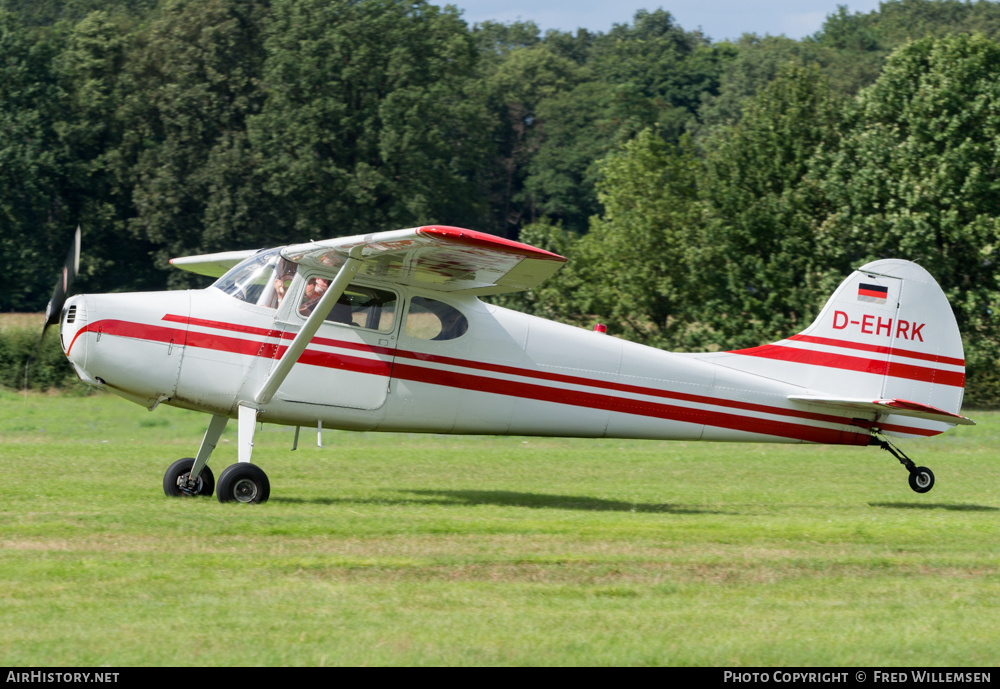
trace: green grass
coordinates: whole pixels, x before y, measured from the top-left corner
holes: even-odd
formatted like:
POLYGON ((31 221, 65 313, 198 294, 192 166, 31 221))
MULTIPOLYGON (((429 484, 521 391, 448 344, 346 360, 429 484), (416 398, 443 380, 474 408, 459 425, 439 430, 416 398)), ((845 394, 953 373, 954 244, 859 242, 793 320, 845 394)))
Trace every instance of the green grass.
MULTIPOLYGON (((290 452, 292 430, 267 426, 257 434, 254 457, 272 479, 272 500, 261 506, 221 505, 214 499, 166 499, 161 490, 162 473, 173 459, 195 454, 208 417, 163 407, 153 413, 104 394, 79 398, 0 392, 0 663, 8 665, 779 665, 946 666, 995 665, 1000 655, 1000 469, 997 460, 1000 413, 971 414, 980 426, 956 429, 936 439, 899 443, 912 458, 935 471, 938 483, 926 496, 908 490, 905 471, 889 454, 873 448, 610 441, 325 432, 323 450, 306 428, 298 451, 290 452)), ((212 461, 216 474, 235 459, 235 421, 231 423, 212 461)))

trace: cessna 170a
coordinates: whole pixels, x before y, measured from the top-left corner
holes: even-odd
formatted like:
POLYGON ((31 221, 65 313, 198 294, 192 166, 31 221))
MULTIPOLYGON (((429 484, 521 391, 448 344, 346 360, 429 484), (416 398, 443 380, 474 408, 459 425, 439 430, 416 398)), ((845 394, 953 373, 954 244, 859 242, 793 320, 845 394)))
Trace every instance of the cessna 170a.
POLYGON ((270 495, 269 479, 251 460, 256 425, 263 422, 345 430, 877 445, 891 452, 908 470, 910 488, 923 494, 935 484, 931 470, 916 465, 884 437, 932 437, 957 424, 973 424, 960 413, 964 389, 964 349, 950 305, 936 281, 921 266, 899 259, 878 260, 861 267, 842 283, 807 330, 772 344, 738 351, 677 354, 486 304, 478 297, 533 288, 559 269, 565 258, 534 247, 474 231, 442 226, 426 226, 273 248, 177 258, 173 266, 219 279, 203 290, 65 296, 73 255, 49 308, 47 323, 60 323, 62 347, 81 379, 151 409, 166 404, 212 415, 196 457, 177 460, 167 470, 162 484, 167 495, 213 495, 221 501, 262 502, 270 495), (238 460, 215 478, 207 463, 229 419, 238 419, 238 460))

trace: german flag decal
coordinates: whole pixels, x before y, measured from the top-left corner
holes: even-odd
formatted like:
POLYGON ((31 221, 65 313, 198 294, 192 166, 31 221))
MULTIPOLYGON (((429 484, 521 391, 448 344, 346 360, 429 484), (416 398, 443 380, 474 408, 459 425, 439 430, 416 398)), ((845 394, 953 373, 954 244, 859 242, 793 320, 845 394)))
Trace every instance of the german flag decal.
POLYGON ((888 287, 871 284, 860 283, 858 290, 858 300, 861 301, 882 304, 886 302, 888 294, 888 287))

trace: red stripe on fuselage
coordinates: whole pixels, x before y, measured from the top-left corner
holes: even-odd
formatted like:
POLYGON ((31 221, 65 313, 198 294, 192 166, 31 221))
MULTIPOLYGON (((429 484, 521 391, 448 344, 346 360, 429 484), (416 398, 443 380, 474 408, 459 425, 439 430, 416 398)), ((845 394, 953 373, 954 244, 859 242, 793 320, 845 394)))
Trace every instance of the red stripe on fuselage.
MULTIPOLYGON (((167 314, 163 320, 187 323, 194 326, 259 335, 265 337, 273 337, 285 340, 293 340, 297 333, 239 325, 216 321, 178 316, 167 314)), ((361 351, 368 351, 375 354, 384 355, 391 355, 396 351, 391 348, 366 345, 362 343, 356 343, 333 339, 314 336, 310 342, 319 345, 336 347, 361 351)))
POLYGON ((443 356, 402 350, 397 350, 396 356, 429 362, 544 380, 568 384, 600 388, 606 390, 678 400, 780 415, 838 424, 849 423, 842 417, 831 415, 726 399, 612 382, 535 370, 522 369, 513 366, 466 360, 443 356))
POLYGON ((166 343, 173 341, 179 345, 186 344, 186 330, 112 319, 104 319, 87 325, 76 333, 65 355, 69 356, 78 338, 86 332, 96 332, 130 338, 166 343))
MULTIPOLYGON (((960 359, 883 346, 799 334, 787 339, 791 341, 819 344, 882 354, 892 353, 909 358, 956 366, 964 366, 964 360, 960 359)), ((554 374, 546 375, 537 371, 520 370, 507 366, 499 366, 399 350, 395 354, 428 361, 432 361, 501 372, 534 377, 544 376, 548 379, 592 385, 595 381, 565 376, 554 374)), ((164 316, 164 320, 205 327, 285 339, 293 339, 296 333, 210 320, 186 317, 169 314, 164 316)), ((313 341, 317 344, 371 351, 378 354, 389 354, 394 351, 389 348, 375 347, 314 336, 313 341)), ((735 351, 731 353, 760 356, 756 351, 776 345, 767 345, 763 347, 735 351)), ((614 384, 616 389, 633 392, 644 389, 633 386, 614 384)), ((655 394, 662 391, 651 390, 640 394, 655 394)), ((884 373, 884 370, 867 372, 884 373)), ((937 369, 921 369, 929 372, 937 369)), ((873 360, 876 365, 881 363, 873 360)))
MULTIPOLYGON (((600 388, 633 394, 652 396, 779 415, 837 424, 851 423, 838 416, 704 396, 592 379, 528 369, 404 350, 395 350, 395 356, 428 362, 569 384, 600 388)), ((199 319, 184 319, 193 324, 208 327, 246 332, 255 331, 259 334, 274 336, 280 335, 277 331, 199 319)), ((378 354, 390 354, 394 351, 388 348, 376 347, 318 337, 314 337, 313 342, 317 344, 353 349, 363 349, 378 354)), ((283 333, 284 338, 294 338, 294 333, 283 333)), ((183 320, 178 315, 169 319, 183 320)), ((309 364, 300 357, 300 362, 309 364)))
MULTIPOLYGON (((626 398, 595 392, 585 392, 445 370, 307 349, 297 362, 323 367, 392 377, 450 387, 672 420, 812 442, 840 444, 868 444, 868 434, 812 426, 626 398)), ((851 418, 772 406, 592 379, 397 349, 396 356, 421 361, 621 392, 731 408, 840 425, 852 425, 851 418)), ((102 328, 105 334, 161 342, 185 336, 188 346, 249 356, 275 357, 283 355, 288 347, 273 343, 115 320, 103 320, 88 325, 76 335, 102 328)), ((219 322, 168 316, 164 320, 239 332, 254 332, 271 337, 292 338, 295 334, 219 322)), ((367 351, 377 354, 393 354, 391 349, 325 338, 314 338, 313 343, 340 348, 367 351)), ((898 427, 900 431, 923 435, 923 430, 898 427)))
MULTIPOLYGON (((249 356, 276 358, 283 356, 288 347, 264 341, 252 340, 146 324, 108 319, 89 324, 77 333, 72 343, 85 332, 96 332, 100 330, 102 334, 163 343, 172 341, 192 347, 249 356)), ((296 362, 328 368, 346 370, 377 375, 389 376, 391 372, 391 362, 344 355, 306 349, 296 362)), ((322 344, 355 349, 375 349, 350 343, 326 339, 322 344)), ((276 337, 283 334, 278 331, 265 331, 276 337)), ((325 338, 313 338, 315 343, 325 338)))
MULTIPOLYGON (((397 362, 393 370, 393 377, 418 382, 536 400, 702 425, 818 443, 860 445, 869 445, 870 434, 830 429, 719 412, 611 396, 597 393, 574 391, 565 389, 421 367, 397 362)), ((846 420, 838 419, 839 423, 846 424, 846 420)))
POLYGON ((964 359, 948 357, 892 347, 868 344, 814 336, 800 335, 789 336, 788 341, 793 341, 825 345, 855 350, 884 354, 892 353, 903 357, 955 366, 964 366, 964 359))
POLYGON ((965 377, 964 372, 948 371, 909 364, 830 353, 771 344, 749 349, 735 351, 731 353, 768 359, 845 370, 874 374, 958 387, 964 387, 965 377))
MULTIPOLYGON (((202 327, 212 328, 263 336, 266 337, 278 337, 283 335, 282 331, 216 321, 182 316, 171 314, 165 314, 162 319, 163 321, 182 323, 202 327)), ((289 336, 294 337, 294 333, 289 336)))

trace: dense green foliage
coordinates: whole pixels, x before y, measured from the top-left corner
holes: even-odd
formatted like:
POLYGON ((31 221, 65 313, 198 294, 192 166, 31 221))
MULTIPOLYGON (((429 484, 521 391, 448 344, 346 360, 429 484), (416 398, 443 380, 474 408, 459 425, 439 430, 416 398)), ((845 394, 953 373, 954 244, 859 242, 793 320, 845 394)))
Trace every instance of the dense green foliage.
POLYGON ((57 337, 53 337, 51 332, 40 344, 38 331, 23 329, 1 329, 0 334, 0 387, 22 389, 26 387, 33 390, 47 390, 51 388, 70 388, 79 385, 82 391, 87 387, 79 383, 71 365, 61 351, 57 337))
POLYGON ((889 0, 869 14, 838 10, 808 39, 747 35, 729 44, 683 28, 665 11, 644 11, 605 32, 542 33, 530 22, 468 26, 457 9, 425 2, 326 0, 0 0, 0 311, 41 311, 72 230, 83 224, 85 252, 78 288, 89 292, 201 285, 201 278, 166 268, 169 257, 436 223, 461 225, 543 245, 571 258, 562 274, 536 292, 505 299, 535 313, 583 324, 599 317, 614 332, 657 346, 683 349, 750 346, 789 334, 809 322, 833 285, 851 268, 873 258, 896 256, 918 260, 945 286, 966 337, 971 402, 1000 404, 1000 287, 995 266, 1000 237, 997 160, 1000 131, 1000 3, 983 0, 889 0))
POLYGON ((789 66, 745 105, 739 123, 720 127, 707 143, 704 179, 701 183, 704 214, 704 232, 693 247, 701 275, 702 308, 694 315, 728 346, 753 346, 778 333, 791 333, 813 315, 823 293, 812 278, 826 267, 824 256, 817 254, 812 206, 816 196, 803 183, 814 155, 825 146, 837 146, 839 111, 817 69, 789 66))

